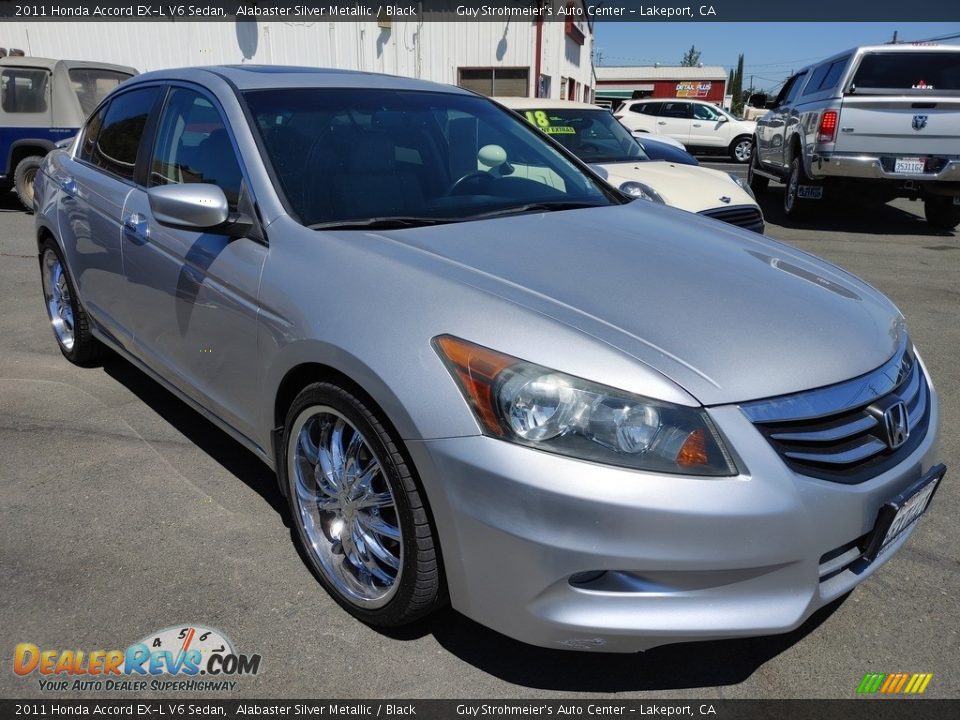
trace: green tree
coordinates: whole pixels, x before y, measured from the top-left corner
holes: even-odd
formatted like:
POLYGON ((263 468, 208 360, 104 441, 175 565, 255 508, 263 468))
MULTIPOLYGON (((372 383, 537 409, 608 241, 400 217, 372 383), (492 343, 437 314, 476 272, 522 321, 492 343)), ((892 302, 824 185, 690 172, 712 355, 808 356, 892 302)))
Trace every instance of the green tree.
POLYGON ((734 115, 741 115, 744 107, 743 92, 743 80, 744 54, 739 55, 737 67, 733 75, 733 79, 731 84, 730 93, 732 96, 732 105, 731 110, 734 115))
POLYGON ((691 45, 691 47, 683 56, 680 64, 684 67, 696 67, 700 60, 701 52, 696 49, 694 45, 691 45))

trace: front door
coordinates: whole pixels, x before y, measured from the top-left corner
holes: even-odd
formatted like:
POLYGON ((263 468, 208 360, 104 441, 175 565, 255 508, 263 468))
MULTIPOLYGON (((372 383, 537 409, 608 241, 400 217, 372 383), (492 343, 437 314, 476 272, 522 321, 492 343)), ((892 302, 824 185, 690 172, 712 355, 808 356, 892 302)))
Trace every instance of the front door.
MULTIPOLYGON (((139 188, 130 193, 122 214, 129 233, 125 246, 125 268, 129 284, 138 297, 138 317, 134 330, 138 353, 170 381, 243 434, 252 436, 260 376, 257 343, 258 296, 260 273, 268 250, 262 242, 247 238, 233 239, 224 234, 168 226, 158 223, 151 212, 147 191, 139 188)), ((162 110, 149 163, 147 187, 176 183, 208 183, 221 187, 235 212, 245 184, 237 152, 221 113, 212 97, 188 87, 171 87, 162 110)))

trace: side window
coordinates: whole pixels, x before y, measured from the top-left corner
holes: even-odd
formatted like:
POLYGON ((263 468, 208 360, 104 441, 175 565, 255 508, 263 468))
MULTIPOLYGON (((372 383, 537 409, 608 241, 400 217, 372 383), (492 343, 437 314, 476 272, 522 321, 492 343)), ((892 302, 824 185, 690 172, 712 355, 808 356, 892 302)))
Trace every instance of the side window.
POLYGON ((806 96, 818 91, 831 66, 829 63, 825 63, 814 70, 809 82, 804 90, 803 95, 806 96))
POLYGON ((217 185, 222 189, 232 209, 236 210, 242 182, 242 172, 228 132, 219 112, 207 98, 192 90, 176 87, 171 90, 164 108, 151 161, 149 186, 186 183, 205 183, 217 185))
POLYGON ((838 60, 831 64, 826 76, 818 87, 819 90, 826 90, 835 88, 839 81, 845 69, 850 58, 847 57, 842 59, 838 60))
POLYGON ((683 119, 687 119, 691 117, 691 108, 689 103, 683 102, 664 102, 660 114, 661 117, 667 117, 683 119))
POLYGON ((88 120, 84 129, 81 143, 79 149, 78 158, 89 163, 93 162, 93 154, 96 146, 96 142, 103 123, 104 116, 108 108, 108 104, 100 108, 98 112, 88 120))
POLYGON ((720 117, 720 113, 707 105, 695 104, 693 107, 694 118, 702 120, 713 121, 720 117))
POLYGON ((81 157, 108 172, 124 179, 133 180, 138 151, 146 124, 159 92, 158 87, 150 87, 127 92, 114 98, 109 104, 103 117, 101 128, 93 141, 93 147, 88 157, 85 157, 87 138, 81 151, 81 157))
POLYGON ((636 113, 656 116, 659 112, 662 103, 644 103, 642 104, 631 106, 631 111, 636 113))
POLYGON ((804 72, 797 75, 795 81, 789 91, 784 101, 787 104, 791 104, 797 97, 807 75, 808 73, 804 72))
POLYGON ((10 68, 3 70, 0 74, 0 107, 7 113, 43 113, 48 111, 49 105, 49 82, 50 74, 47 70, 27 68, 10 68))

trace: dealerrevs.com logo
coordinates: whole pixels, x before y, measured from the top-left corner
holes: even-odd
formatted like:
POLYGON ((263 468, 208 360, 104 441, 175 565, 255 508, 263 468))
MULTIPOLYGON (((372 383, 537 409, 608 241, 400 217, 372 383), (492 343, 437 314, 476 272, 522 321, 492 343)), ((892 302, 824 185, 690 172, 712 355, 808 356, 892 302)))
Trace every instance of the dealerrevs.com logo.
POLYGON ((36 644, 27 642, 18 644, 14 652, 13 671, 21 677, 36 676, 41 691, 59 692, 70 691, 195 691, 234 690, 237 685, 236 676, 255 675, 260 671, 261 654, 238 654, 229 639, 217 630, 194 624, 185 624, 162 629, 123 649, 96 650, 42 649, 36 644))

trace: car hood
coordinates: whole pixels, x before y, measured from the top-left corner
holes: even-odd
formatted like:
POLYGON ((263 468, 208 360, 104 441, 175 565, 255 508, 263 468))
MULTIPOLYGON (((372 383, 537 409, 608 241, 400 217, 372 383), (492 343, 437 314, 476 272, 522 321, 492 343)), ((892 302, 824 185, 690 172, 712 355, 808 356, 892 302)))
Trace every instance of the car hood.
POLYGON ((616 187, 627 181, 637 181, 648 185, 658 192, 667 204, 691 212, 743 205, 756 206, 755 200, 725 173, 707 168, 659 161, 590 164, 592 168, 610 184, 616 187))
POLYGON ((841 382, 872 370, 892 356, 903 334, 903 319, 896 307, 875 289, 830 264, 767 238, 669 208, 636 201, 622 206, 532 214, 376 234, 382 238, 416 248, 458 266, 461 281, 565 323, 632 356, 670 378, 705 405, 725 404, 779 395, 841 382))

